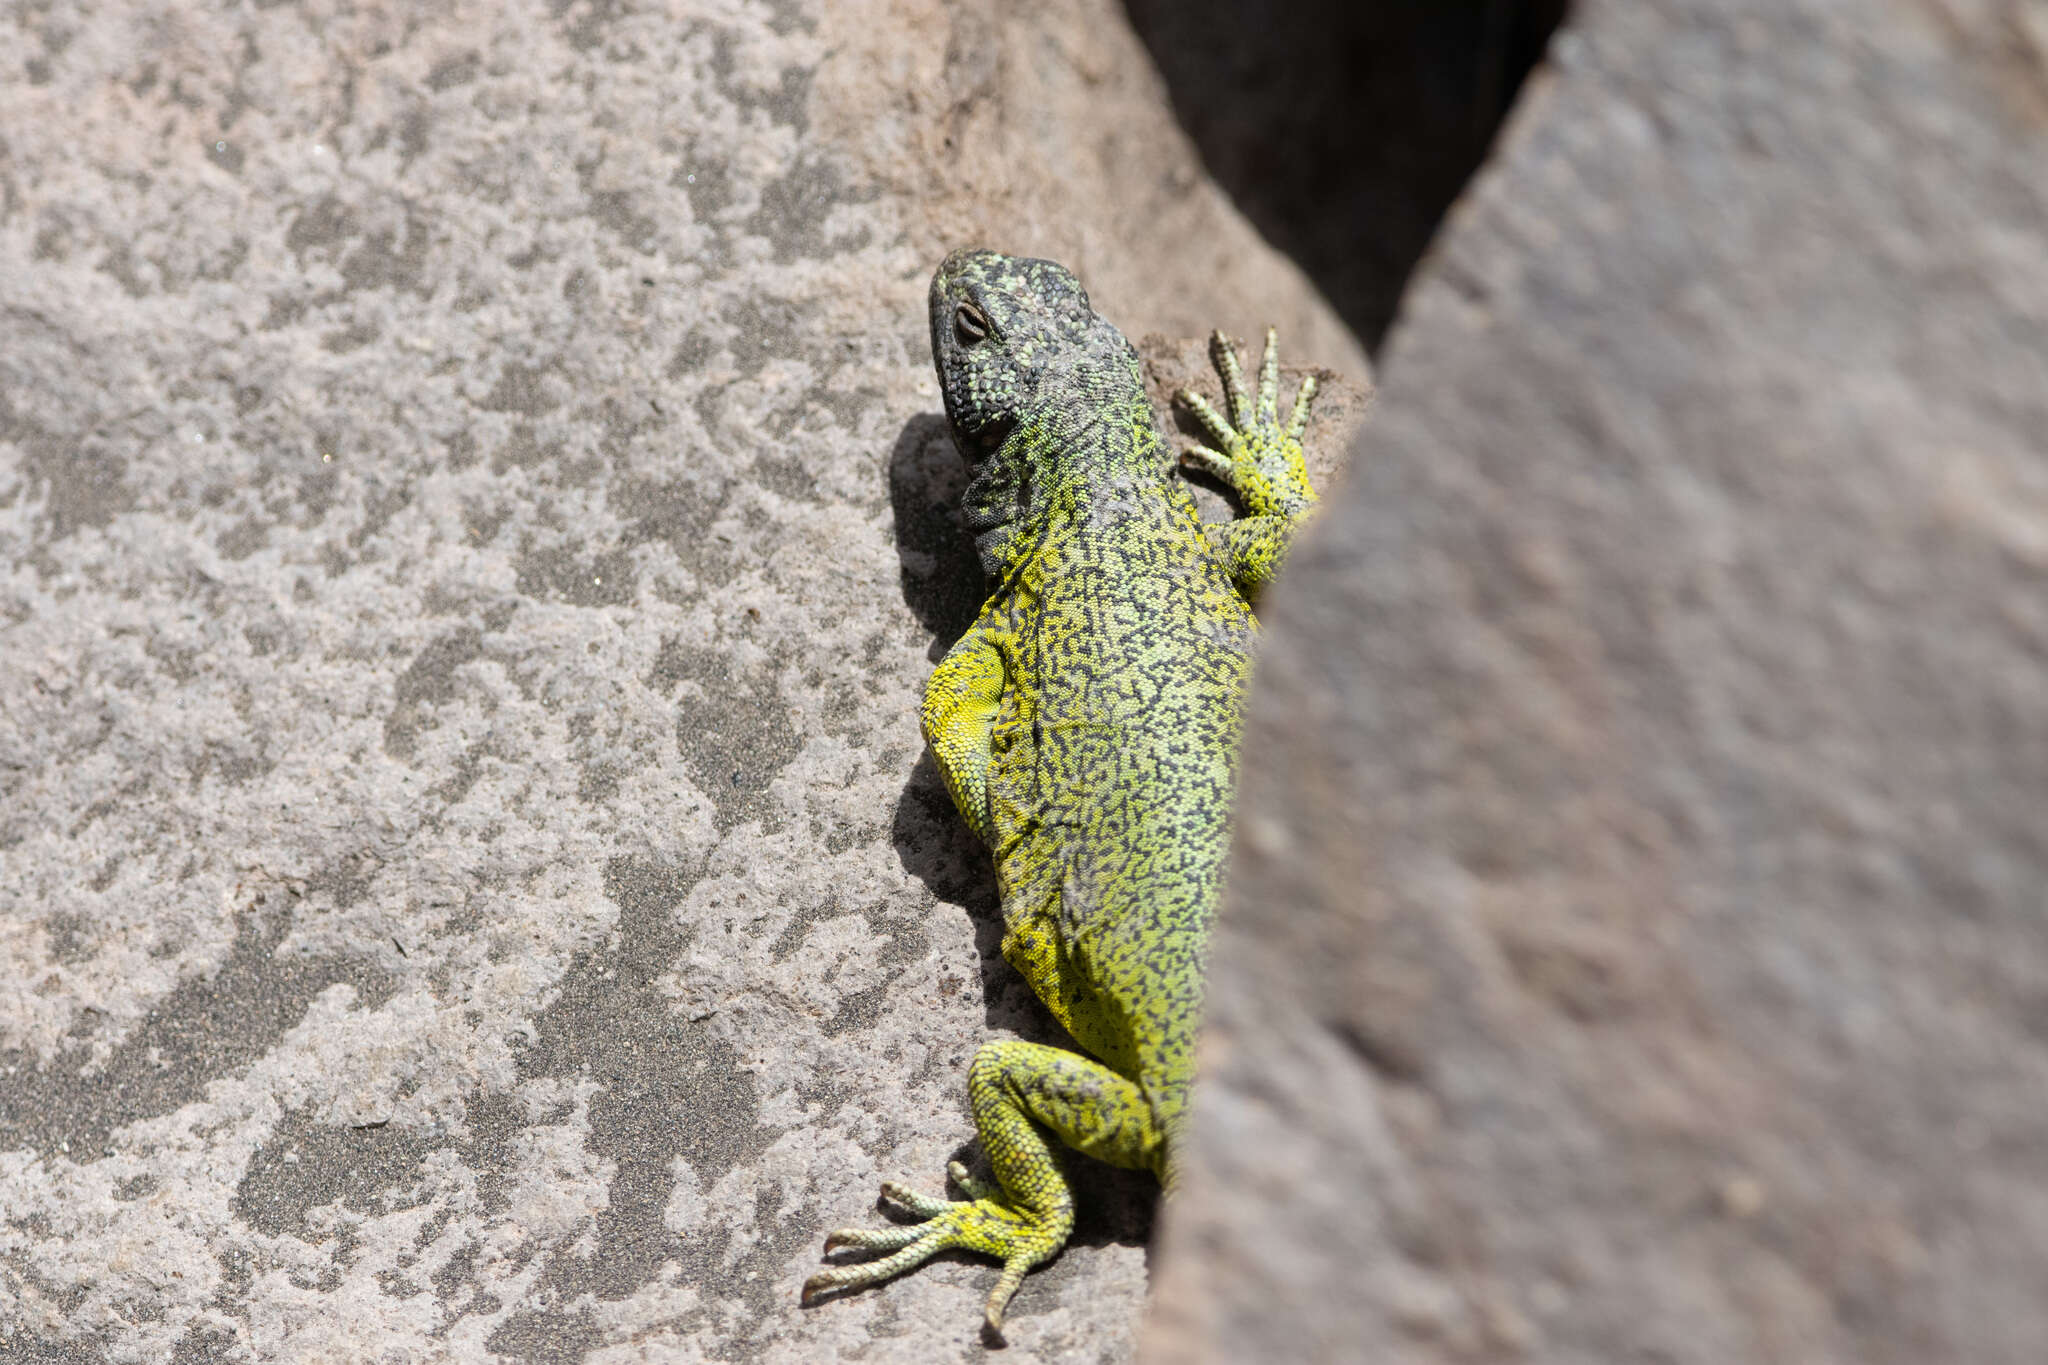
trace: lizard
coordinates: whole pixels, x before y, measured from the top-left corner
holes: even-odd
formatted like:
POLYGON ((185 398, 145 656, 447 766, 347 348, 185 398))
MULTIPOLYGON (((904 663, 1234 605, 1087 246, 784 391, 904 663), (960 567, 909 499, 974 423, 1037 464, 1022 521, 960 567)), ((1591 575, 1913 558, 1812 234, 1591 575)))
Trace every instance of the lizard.
POLYGON ((1187 1126, 1207 941, 1221 894, 1243 700, 1257 632, 1252 605, 1316 503, 1301 443, 1317 381, 1305 378, 1286 424, 1277 420, 1278 344, 1269 327, 1255 396, 1225 335, 1210 338, 1228 414, 1185 388, 1176 394, 1215 443, 1186 449, 1179 460, 1233 489, 1244 516, 1205 525, 1147 398, 1138 351, 1093 308, 1075 275, 1057 263, 974 249, 948 255, 929 289, 931 345, 953 440, 971 467, 961 512, 992 590, 971 626, 938 662, 925 690, 920 725, 962 819, 992 850, 1003 915, 1002 951, 1084 1052, 1013 1039, 983 1044, 968 1067, 969 1105, 994 1182, 951 1162, 947 1172, 965 1199, 935 1198, 890 1181, 881 1195, 921 1221, 886 1228, 834 1230, 824 1245, 889 1254, 820 1271, 803 1285, 803 1302, 891 1278, 952 1247, 993 1255, 1003 1266, 984 1308, 988 1331, 999 1341, 1006 1307, 1028 1272, 1061 1250, 1074 1226, 1074 1200, 1052 1139, 1121 1168, 1153 1171, 1170 1195, 1187 1126))

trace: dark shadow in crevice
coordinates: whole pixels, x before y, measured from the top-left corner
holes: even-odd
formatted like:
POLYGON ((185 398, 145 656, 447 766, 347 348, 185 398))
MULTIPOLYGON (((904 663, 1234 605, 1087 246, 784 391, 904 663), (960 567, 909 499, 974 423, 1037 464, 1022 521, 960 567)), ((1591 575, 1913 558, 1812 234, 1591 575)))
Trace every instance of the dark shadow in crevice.
POLYGON ((1485 158, 1514 99, 1568 9, 1566 0, 1319 0, 1252 10, 1235 0, 1125 0, 1130 20, 1163 76, 1176 115, 1214 178, 1263 236, 1308 273, 1369 351, 1378 354, 1404 290, 1448 209, 1485 158))

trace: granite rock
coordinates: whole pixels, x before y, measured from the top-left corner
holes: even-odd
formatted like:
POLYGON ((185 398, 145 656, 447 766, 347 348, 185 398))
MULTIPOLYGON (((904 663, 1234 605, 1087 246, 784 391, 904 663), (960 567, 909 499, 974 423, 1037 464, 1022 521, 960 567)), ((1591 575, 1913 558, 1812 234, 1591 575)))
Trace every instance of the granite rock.
MULTIPOLYGON (((1021 17, 994 3, 155 4, 24 6, 9 17, 0 73, 0 1357, 64 1362, 972 1359, 990 1267, 962 1258, 805 1314, 796 1295, 831 1226, 868 1220, 881 1179, 932 1187, 970 1134, 963 1069, 980 1041, 1052 1027, 996 953, 990 875, 922 753, 914 715, 925 672, 980 596, 948 505, 962 480, 930 375, 923 293, 934 262, 968 240, 1070 260, 1131 334, 1282 325, 1293 357, 1363 374, 1355 340, 1207 181, 1115 7, 1070 0, 1021 17)), ((1092 1174, 1076 1244, 1016 1301, 1012 1337, 1046 1360, 1131 1356, 1153 1197, 1143 1180, 1092 1174)))

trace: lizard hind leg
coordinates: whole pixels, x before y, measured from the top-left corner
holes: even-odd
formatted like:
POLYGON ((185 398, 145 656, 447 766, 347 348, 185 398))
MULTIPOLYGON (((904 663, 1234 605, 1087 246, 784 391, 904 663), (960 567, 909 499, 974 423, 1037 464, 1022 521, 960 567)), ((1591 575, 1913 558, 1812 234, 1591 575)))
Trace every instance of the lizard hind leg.
POLYGON ((883 1186, 883 1196, 925 1221, 880 1230, 842 1229, 827 1237, 826 1252, 845 1247, 890 1252, 877 1260, 831 1267, 811 1277, 802 1288, 805 1303, 826 1292, 863 1288, 914 1268, 944 1250, 960 1248, 998 1257, 1004 1267, 985 1305, 989 1328, 999 1336, 1006 1307, 1027 1273, 1062 1249, 1074 1225, 1074 1200, 1047 1131, 1082 1151, 1122 1167, 1158 1168, 1164 1136, 1139 1088, 1125 1077, 1077 1053, 1013 1040, 983 1046, 970 1067, 969 1092, 977 1127, 998 1182, 974 1180, 956 1161, 949 1172, 968 1198, 952 1201, 918 1194, 892 1182, 883 1186))

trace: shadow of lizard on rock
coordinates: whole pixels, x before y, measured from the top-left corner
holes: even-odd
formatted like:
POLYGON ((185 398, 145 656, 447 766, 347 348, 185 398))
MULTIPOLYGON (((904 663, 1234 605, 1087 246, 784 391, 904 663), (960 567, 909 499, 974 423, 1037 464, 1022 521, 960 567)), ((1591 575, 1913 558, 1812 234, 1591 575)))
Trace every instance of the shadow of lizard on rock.
MULTIPOLYGON (((970 471, 953 444, 944 415, 929 412, 909 419, 893 446, 887 470, 904 601, 934 638, 927 656, 935 663, 972 624, 989 590, 970 539, 959 524, 957 505, 970 471)), ((988 851, 962 823, 930 752, 920 752, 895 807, 890 837, 903 867, 926 885, 940 902, 965 909, 974 928, 986 1025, 1032 1042, 1079 1050, 1001 953, 1002 924, 998 891, 988 851)), ((1066 1163, 1077 1200, 1077 1225, 1068 1245, 1148 1244, 1158 1188, 1150 1176, 1116 1169, 1069 1151, 1066 1163)), ((975 1142, 966 1142, 952 1154, 986 1177, 991 1173, 975 1142)), ((965 1112, 965 1059, 960 1064, 963 1117, 965 1112)), ((955 1253, 944 1258, 975 1262, 980 1258, 955 1253)), ((1060 1277, 1057 1261, 1042 1274, 1060 1277)))

